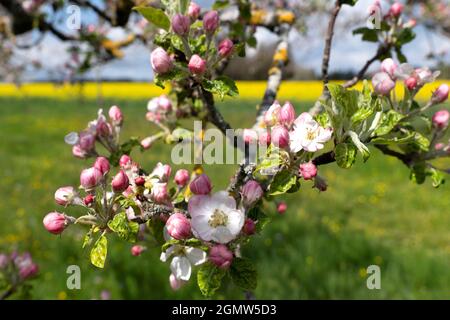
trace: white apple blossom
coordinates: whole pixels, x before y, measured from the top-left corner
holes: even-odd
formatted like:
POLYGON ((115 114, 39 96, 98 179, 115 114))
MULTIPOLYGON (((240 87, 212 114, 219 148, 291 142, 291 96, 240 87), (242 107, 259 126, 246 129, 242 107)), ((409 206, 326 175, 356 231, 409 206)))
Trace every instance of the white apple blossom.
POLYGON ((206 252, 202 250, 197 248, 179 245, 171 245, 166 251, 161 253, 160 260, 165 262, 172 258, 170 265, 171 270, 176 279, 187 281, 189 280, 192 272, 192 265, 197 266, 207 261, 207 256, 206 252))
POLYGON ((325 143, 331 139, 332 134, 332 130, 328 128, 326 129, 320 126, 313 118, 310 114, 305 112, 300 115, 294 122, 294 129, 290 133, 290 148, 292 152, 299 152, 300 150, 304 150, 310 152, 315 152, 323 148, 325 143))
POLYGON ((220 191, 212 195, 194 195, 189 201, 189 212, 191 216, 191 224, 194 235, 205 241, 213 241, 224 244, 233 240, 240 232, 244 224, 245 216, 242 210, 236 208, 236 202, 234 198, 229 195, 226 191, 220 191))

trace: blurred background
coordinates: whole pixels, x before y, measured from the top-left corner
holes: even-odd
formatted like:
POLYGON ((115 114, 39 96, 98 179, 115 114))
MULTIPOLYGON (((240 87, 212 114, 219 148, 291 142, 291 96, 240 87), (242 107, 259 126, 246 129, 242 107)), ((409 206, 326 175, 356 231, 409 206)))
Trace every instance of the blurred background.
MULTIPOLYGON (((68 132, 81 130, 95 117, 98 109, 119 105, 125 115, 124 136, 146 137, 156 131, 145 119, 147 101, 165 92, 151 83, 153 77, 149 61, 152 30, 142 26, 140 17, 133 14, 124 26, 111 27, 93 7, 82 7, 82 28, 98 33, 119 44, 115 53, 88 42, 72 42, 73 33, 64 24, 64 7, 53 15, 52 1, 40 3, 38 10, 45 12, 46 29, 36 30, 25 18, 34 14, 16 15, 14 3, 24 8, 24 1, 0 0, 0 90, 0 252, 29 251, 40 268, 39 276, 31 282, 33 299, 201 299, 195 279, 175 293, 168 284, 169 266, 159 261, 159 247, 151 248, 140 257, 132 257, 129 244, 115 239, 111 241, 105 270, 100 270, 90 265, 87 252, 81 249, 83 228, 70 228, 60 236, 52 236, 41 226, 45 213, 58 209, 53 199, 54 190, 63 185, 79 185, 79 171, 93 161, 75 159, 63 138, 68 132), (68 290, 66 268, 73 263, 81 267, 81 290, 68 290), (131 35, 140 41, 127 41, 131 35), (87 52, 94 52, 88 60, 87 52)), ((368 163, 358 163, 349 171, 332 164, 320 168, 320 173, 330 183, 327 192, 319 193, 305 182, 300 192, 284 197, 289 209, 283 216, 276 213, 274 202, 265 206, 272 221, 260 236, 255 236, 243 254, 253 259, 258 267, 259 281, 255 296, 259 299, 332 299, 347 298, 450 299, 450 186, 446 184, 435 190, 429 182, 418 186, 409 180, 409 170, 398 161, 373 150, 368 163), (381 266, 381 290, 368 290, 366 268, 373 264, 381 266)), ((297 27, 290 35, 290 62, 278 100, 290 100, 298 112, 307 111, 321 94, 320 67, 325 33, 332 1, 292 1, 291 5, 300 15, 297 27)), ((248 58, 236 58, 225 71, 232 77, 242 80, 238 84, 242 96, 217 103, 219 108, 235 129, 253 125, 256 104, 260 104, 277 37, 264 29, 257 29, 258 46, 248 49, 248 58)), ((416 40, 405 46, 404 52, 413 66, 427 66, 443 71, 438 81, 449 83, 450 48, 449 1, 406 1, 411 18, 417 19, 416 40), (433 12, 427 9, 429 5, 443 5, 433 12)), ((351 33, 353 29, 364 24, 371 1, 360 0, 355 7, 344 7, 338 21, 330 64, 331 79, 349 79, 374 53, 377 44, 365 43, 351 33)), ((135 151, 131 156, 149 170, 159 161, 170 162, 170 146, 157 144, 146 152, 135 151)), ((236 167, 231 165, 206 167, 216 190, 225 188, 236 167)), ((221 288, 216 298, 244 298, 244 294, 230 283, 221 288)), ((428 99, 436 84, 422 89, 421 99, 428 99)), ((104 8, 104 1, 91 0, 95 8, 104 8)), ((205 8, 214 1, 197 1, 205 8)), ((378 70, 380 63, 375 63, 368 73, 378 70)), ((389 0, 382 3, 388 9, 389 0)))

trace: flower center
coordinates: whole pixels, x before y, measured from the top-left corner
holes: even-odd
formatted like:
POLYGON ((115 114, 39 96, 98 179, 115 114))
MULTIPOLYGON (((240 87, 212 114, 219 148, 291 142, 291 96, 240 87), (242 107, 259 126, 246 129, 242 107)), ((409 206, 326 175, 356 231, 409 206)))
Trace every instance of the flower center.
POLYGON ((228 220, 228 216, 222 211, 216 208, 210 219, 208 222, 208 223, 211 227, 215 228, 219 226, 224 226, 227 224, 228 220))
POLYGON ((306 138, 311 141, 315 139, 317 135, 315 131, 311 130, 307 130, 306 138))

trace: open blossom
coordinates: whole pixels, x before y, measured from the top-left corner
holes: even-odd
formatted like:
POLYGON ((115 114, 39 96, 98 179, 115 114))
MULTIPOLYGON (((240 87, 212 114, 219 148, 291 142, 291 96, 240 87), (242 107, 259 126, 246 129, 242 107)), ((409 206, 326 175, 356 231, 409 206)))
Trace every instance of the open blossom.
POLYGON ((412 77, 416 78, 417 82, 417 87, 421 87, 428 83, 434 82, 439 75, 440 75, 440 71, 436 71, 432 72, 429 68, 420 68, 414 69, 414 67, 407 63, 403 63, 396 69, 395 73, 396 77, 405 80, 412 77))
POLYGON ((197 266, 207 261, 207 257, 206 252, 197 248, 179 245, 177 244, 169 247, 166 251, 161 253, 160 260, 165 262, 171 259, 170 268, 175 278, 181 280, 188 281, 190 278, 192 270, 192 265, 197 266))
POLYGON ((191 234, 191 225, 189 220, 183 214, 179 213, 174 213, 176 214, 171 215, 167 221, 166 224, 167 231, 169 235, 175 239, 180 240, 187 239, 191 234))
POLYGON ((167 187, 167 183, 154 183, 151 190, 151 196, 153 200, 157 203, 164 203, 168 201, 169 197, 169 193, 167 187))
POLYGON ((392 80, 388 73, 384 72, 379 72, 374 75, 372 79, 372 83, 374 90, 377 94, 386 95, 388 95, 395 86, 395 81, 392 80))
POLYGON ((57 204, 64 206, 71 204, 73 200, 77 197, 77 193, 73 187, 71 186, 65 186, 67 187, 62 187, 58 189, 55 193, 54 197, 57 204))
POLYGON ((313 118, 310 114, 305 112, 300 115, 294 122, 294 129, 290 133, 290 148, 292 152, 299 152, 300 150, 304 150, 310 152, 315 152, 323 148, 325 143, 331 139, 332 135, 332 130, 321 127, 313 118))
POLYGON ((271 126, 275 125, 278 121, 279 117, 279 113, 281 112, 281 106, 276 100, 265 113, 264 116, 264 121, 267 126, 271 126))
POLYGON ((222 244, 219 244, 212 247, 209 252, 209 259, 213 264, 222 269, 227 269, 230 267, 233 260, 233 254, 226 246, 222 244))
POLYGON ((240 209, 236 209, 236 202, 234 198, 229 195, 226 191, 221 191, 211 195, 196 195, 190 198, 188 206, 191 217, 191 223, 194 234, 204 241, 213 241, 224 244, 233 240, 240 232, 243 226, 245 218, 244 212, 240 209))

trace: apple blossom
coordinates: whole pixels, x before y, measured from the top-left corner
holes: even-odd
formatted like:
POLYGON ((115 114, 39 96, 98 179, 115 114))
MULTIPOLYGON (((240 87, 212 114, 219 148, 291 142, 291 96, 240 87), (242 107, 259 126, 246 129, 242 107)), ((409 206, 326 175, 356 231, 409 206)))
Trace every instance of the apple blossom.
POLYGON ((119 164, 121 168, 123 168, 127 167, 131 165, 132 161, 131 157, 129 155, 123 154, 125 155, 122 155, 119 161, 119 164))
POLYGON ((271 133, 271 143, 280 148, 284 148, 288 146, 289 146, 290 137, 287 128, 284 126, 278 125, 274 127, 273 126, 271 133))
POLYGON ((186 16, 179 14, 175 14, 177 15, 174 15, 171 21, 172 30, 178 35, 180 36, 184 36, 188 34, 189 33, 190 25, 190 18, 186 16))
POLYGON ((293 106, 290 102, 286 102, 281 108, 278 117, 279 122, 284 125, 289 126, 292 124, 295 119, 295 110, 293 106))
POLYGON ((136 178, 135 179, 134 181, 136 186, 144 186, 145 182, 145 178, 141 176, 140 176, 136 178))
POLYGON ((157 203, 163 203, 167 202, 169 195, 167 187, 167 183, 154 183, 151 190, 151 196, 153 200, 157 203))
POLYGON ((154 138, 150 136, 151 137, 147 137, 141 140, 140 144, 142 148, 146 150, 150 148, 153 144, 154 140, 154 138))
POLYGON ((302 177, 306 180, 310 180, 314 178, 317 174, 317 167, 311 162, 306 162, 308 163, 304 163, 300 164, 299 168, 299 172, 302 177))
POLYGON ((192 247, 175 244, 171 246, 165 251, 161 253, 160 259, 163 263, 171 259, 170 268, 173 274, 176 279, 181 280, 188 281, 190 278, 192 270, 192 265, 197 266, 206 262, 207 258, 206 252, 200 249, 192 247))
POLYGON ((190 178, 189 171, 185 169, 179 169, 175 174, 174 181, 179 187, 183 187, 186 186, 189 181, 190 178))
POLYGON ((209 177, 205 174, 201 174, 201 175, 197 177, 190 183, 189 187, 192 193, 198 195, 206 195, 210 193, 212 189, 211 181, 210 181, 209 177))
POLYGON ((417 87, 418 81, 416 77, 412 76, 404 80, 405 86, 411 91, 415 89, 417 87))
POLYGON ((70 205, 77 196, 77 192, 75 190, 72 186, 65 186, 67 187, 62 187, 56 190, 54 198, 55 198, 55 202, 60 205, 65 206, 70 205))
POLYGON ((43 224, 46 229, 51 233, 56 234, 61 234, 67 226, 66 219, 65 215, 61 213, 57 212, 51 212, 46 215, 43 220, 43 224))
POLYGON ((234 198, 230 196, 226 191, 221 191, 211 195, 196 195, 190 198, 188 205, 189 214, 191 215, 191 224, 194 235, 205 241, 213 241, 224 244, 229 242, 236 238, 243 226, 245 218, 244 212, 236 207, 236 202, 234 198))
POLYGON ((384 95, 388 95, 395 86, 395 81, 392 80, 388 73, 384 72, 379 72, 374 75, 372 79, 372 83, 374 90, 377 94, 384 95))
POLYGON ((160 182, 166 182, 168 181, 171 174, 171 166, 166 164, 161 164, 163 163, 159 162, 154 169, 150 175, 150 177, 154 177, 158 178, 160 182))
POLYGON ((79 144, 80 148, 86 151, 88 151, 94 149, 95 145, 95 135, 92 134, 92 133, 85 131, 84 131, 79 134, 78 146, 79 144))
POLYGON ((258 182, 254 180, 248 180, 242 188, 241 195, 242 193, 242 198, 244 205, 244 206, 249 207, 251 206, 261 199, 264 193, 263 190, 258 182))
POLYGON ((96 168, 104 175, 108 173, 110 169, 110 164, 108 159, 104 157, 97 157, 93 166, 95 168, 96 168))
POLYGON ((151 54, 151 65, 155 73, 162 74, 164 74, 170 71, 173 67, 173 63, 170 57, 165 50, 159 47, 158 46, 151 54))
POLYGON ((127 189, 129 185, 129 179, 126 173, 122 170, 120 170, 113 179, 111 183, 112 188, 115 193, 121 193, 127 189))
POLYGON ((448 126, 450 117, 450 112, 447 110, 443 109, 443 110, 438 111, 433 115, 432 120, 434 126, 440 129, 446 128, 448 126))
POLYGON ((199 16, 201 11, 201 7, 197 4, 195 2, 191 1, 188 8, 188 14, 192 21, 196 21, 199 16))
POLYGON ((224 58, 227 57, 233 52, 234 46, 233 42, 229 39, 228 38, 221 41, 218 46, 218 52, 220 56, 220 57, 224 58))
POLYGON ((191 73, 198 75, 199 75, 203 74, 206 70, 206 61, 199 56, 199 55, 196 54, 192 56, 189 61, 188 67, 191 73))
POLYGON ((169 235, 175 239, 180 240, 188 239, 191 234, 191 225, 189 220, 183 214, 179 213, 174 213, 176 214, 171 215, 167 221, 166 223, 166 227, 169 234, 169 235))
POLYGON ((381 64, 381 71, 385 72, 386 73, 393 79, 395 79, 395 73, 397 69, 398 65, 396 64, 392 58, 387 58, 383 60, 381 64))
POLYGON ((264 114, 264 121, 267 126, 271 126, 275 125, 278 121, 279 117, 279 113, 281 112, 281 105, 276 101, 275 101, 264 114))
POLYGON ((108 114, 113 124, 117 125, 121 125, 123 121, 123 116, 120 108, 119 107, 114 105, 109 110, 108 114))
POLYGON ((94 201, 95 198, 94 197, 92 194, 87 194, 89 195, 86 195, 84 199, 83 200, 83 201, 86 206, 90 206, 94 201))
POLYGON ((432 98, 433 102, 437 103, 441 103, 447 100, 449 95, 449 86, 446 84, 442 84, 433 92, 433 96, 432 98))
POLYGON ((90 167, 92 168, 85 169, 81 172, 80 177, 80 183, 83 188, 87 190, 94 188, 99 184, 103 177, 103 175, 101 171, 94 167, 90 167))
POLYGON ((16 267, 19 271, 19 275, 21 279, 25 280, 35 276, 39 271, 39 268, 37 264, 33 262, 31 256, 28 252, 14 257, 14 263, 16 267))
POLYGON ((399 17, 401 14, 404 8, 404 5, 398 2, 395 2, 391 7, 389 11, 389 15, 390 14, 395 17, 399 17))
POLYGON ((74 145, 72 148, 72 154, 77 158, 84 159, 88 156, 88 152, 87 152, 78 145, 74 145))
POLYGON ((260 131, 259 138, 259 144, 265 146, 266 146, 270 145, 271 141, 271 137, 270 133, 266 130, 265 130, 261 132, 260 131))
POLYGON ((315 152, 319 150, 323 149, 325 143, 331 139, 332 135, 332 130, 321 127, 312 117, 309 113, 302 113, 294 122, 294 129, 290 133, 290 147, 291 151, 295 153, 301 151, 299 150, 304 150, 308 152, 315 152))
POLYGON ((252 129, 244 129, 243 132, 242 136, 245 143, 247 144, 251 144, 256 142, 257 140, 258 142, 258 135, 256 131, 252 129))
POLYGON ((203 16, 203 25, 204 29, 207 34, 211 34, 215 32, 219 25, 219 15, 217 11, 213 10, 208 12, 203 16))
POLYGON ((213 246, 209 251, 209 259, 213 264, 222 269, 227 269, 230 267, 233 260, 233 254, 226 246, 222 244, 220 244, 213 246))

